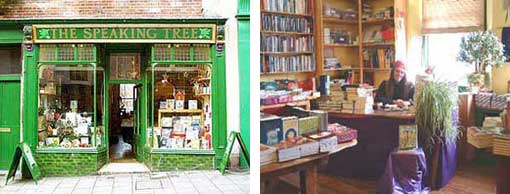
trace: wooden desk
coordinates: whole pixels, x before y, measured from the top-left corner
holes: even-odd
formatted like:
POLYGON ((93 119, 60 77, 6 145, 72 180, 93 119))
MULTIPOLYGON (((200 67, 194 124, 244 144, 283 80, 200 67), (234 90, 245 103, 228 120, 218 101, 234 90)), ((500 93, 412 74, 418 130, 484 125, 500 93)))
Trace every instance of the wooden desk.
MULTIPOLYGON (((323 153, 311 156, 301 158, 285 162, 277 163, 273 163, 262 166, 260 170, 261 175, 261 185, 264 184, 266 185, 266 190, 271 190, 274 185, 275 184, 271 185, 277 177, 291 173, 295 172, 299 172, 300 178, 300 185, 302 194, 317 194, 318 192, 317 176, 319 164, 320 165, 328 162, 329 155, 339 152, 347 148, 355 146, 357 144, 357 140, 355 140, 346 143, 338 144, 337 149, 336 149, 328 153, 323 153)), ((260 191, 264 193, 266 192, 260 191)))
POLYGON ((330 156, 328 167, 328 172, 336 176, 353 177, 364 179, 377 180, 384 172, 387 159, 392 150, 398 146, 399 138, 399 125, 406 124, 415 124, 415 119, 414 114, 406 111, 400 112, 386 112, 382 110, 375 110, 375 112, 368 114, 358 114, 335 112, 328 112, 328 119, 329 123, 338 123, 358 130, 358 138, 359 144, 353 148, 330 156))

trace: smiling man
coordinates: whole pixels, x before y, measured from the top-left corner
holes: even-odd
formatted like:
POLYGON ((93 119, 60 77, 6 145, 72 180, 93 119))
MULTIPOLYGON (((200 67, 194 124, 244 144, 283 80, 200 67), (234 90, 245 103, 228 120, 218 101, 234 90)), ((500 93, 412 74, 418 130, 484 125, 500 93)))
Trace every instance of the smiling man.
POLYGON ((391 72, 389 80, 386 80, 381 83, 378 89, 377 95, 375 101, 377 102, 381 102, 384 104, 395 104, 400 107, 405 107, 405 101, 411 101, 414 95, 414 85, 410 82, 407 81, 405 69, 405 64, 400 61, 396 61, 391 72))

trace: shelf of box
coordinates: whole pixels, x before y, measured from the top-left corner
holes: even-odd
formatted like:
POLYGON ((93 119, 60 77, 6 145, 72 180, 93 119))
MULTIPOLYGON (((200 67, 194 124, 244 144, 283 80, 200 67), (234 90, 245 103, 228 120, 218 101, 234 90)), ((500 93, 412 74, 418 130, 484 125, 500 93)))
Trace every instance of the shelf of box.
POLYGON ((324 44, 324 47, 349 47, 356 48, 360 45, 352 44, 324 44))
POLYGON ((384 23, 394 22, 394 19, 392 18, 387 18, 385 19, 374 19, 362 21, 363 24, 386 24, 384 23))
POLYGON ((284 55, 288 56, 299 55, 306 55, 313 54, 313 52, 261 52, 261 55, 284 55))
POLYGON ((324 15, 323 20, 326 23, 344 24, 354 25, 358 24, 358 20, 357 19, 355 20, 347 20, 333 17, 325 16, 324 15))
POLYGON ((199 82, 211 81, 210 80, 210 78, 200 78, 196 81, 199 82))
POLYGON ((313 36, 313 33, 297 32, 288 32, 280 31, 282 32, 276 31, 261 31, 262 34, 268 34, 283 35, 287 35, 304 36, 313 36))
POLYGON ((203 110, 199 109, 184 109, 180 110, 170 109, 159 109, 158 112, 158 127, 160 127, 162 126, 161 123, 162 114, 200 114, 201 118, 201 123, 202 125, 204 120, 203 115, 203 110))
POLYGON ((363 43, 363 47, 382 47, 393 46, 396 44, 392 43, 363 43))
POLYGON ((312 15, 310 14, 302 14, 287 12, 281 12, 271 11, 261 10, 261 13, 268 14, 286 15, 290 16, 305 17, 310 17, 311 19, 312 15))
POLYGON ((300 73, 315 73, 315 70, 312 70, 308 71, 294 71, 278 72, 261 72, 260 75, 270 75, 285 74, 300 73))

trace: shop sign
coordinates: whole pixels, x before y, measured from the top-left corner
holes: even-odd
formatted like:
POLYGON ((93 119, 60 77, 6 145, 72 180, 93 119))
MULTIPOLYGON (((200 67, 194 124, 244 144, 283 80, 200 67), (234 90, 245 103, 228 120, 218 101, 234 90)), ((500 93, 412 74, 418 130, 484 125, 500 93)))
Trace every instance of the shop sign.
POLYGON ((106 42, 119 43, 214 43, 216 36, 216 26, 213 24, 189 24, 187 25, 173 24, 97 24, 81 25, 33 25, 34 43, 102 43, 106 42))

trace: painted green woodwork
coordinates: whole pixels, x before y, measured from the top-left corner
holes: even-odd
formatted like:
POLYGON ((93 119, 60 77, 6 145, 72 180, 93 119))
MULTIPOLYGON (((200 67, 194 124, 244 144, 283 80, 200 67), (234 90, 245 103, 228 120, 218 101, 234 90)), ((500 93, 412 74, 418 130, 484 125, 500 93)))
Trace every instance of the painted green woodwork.
POLYGON ((47 152, 47 150, 41 149, 36 150, 36 159, 41 169, 43 176, 73 176, 92 175, 96 173, 102 166, 106 164, 107 160, 107 153, 105 148, 101 148, 99 149, 95 149, 89 153, 84 153, 78 150, 80 149, 72 150, 59 150, 62 151, 57 153, 53 152, 47 152))
MULTIPOLYGON (((250 0, 238 0, 238 13, 237 17, 238 21, 238 57, 239 79, 240 116, 240 128, 241 136, 246 145, 249 154, 250 148, 250 12, 250 0)), ((241 167, 247 167, 246 157, 245 159, 241 153, 241 159, 240 163, 241 167)))
POLYGON ((22 43, 24 37, 23 33, 21 29, 17 30, 17 29, 9 29, 5 30, 0 30, 0 44, 18 43, 22 43))
MULTIPOLYGON (((155 149, 152 154, 140 147, 136 157, 138 161, 148 160, 153 161, 165 159, 176 162, 175 164, 163 163, 152 165, 154 169, 162 170, 169 169, 194 169, 199 168, 210 169, 221 160, 226 144, 226 96, 225 51, 217 52, 215 46, 211 46, 211 53, 212 61, 194 61, 193 64, 212 64, 212 97, 213 125, 214 129, 212 133, 214 151, 209 151, 202 153, 181 153, 177 151, 169 153, 155 149), (179 163, 186 160, 195 165, 179 163)), ((51 150, 41 149, 36 152, 36 161, 45 160, 41 165, 44 176, 65 176, 86 174, 94 172, 108 161, 108 146, 104 146, 103 151, 96 153, 68 153, 74 151, 66 150, 51 150), (88 168, 84 168, 79 173, 76 169, 81 168, 76 161, 90 164, 88 168), (64 168, 74 169, 63 173, 64 168)), ((35 44, 32 51, 24 50, 23 55, 23 100, 23 140, 35 151, 38 139, 37 128, 37 112, 38 94, 38 78, 37 73, 39 45, 35 44)), ((36 24, 138 24, 142 23, 161 24, 210 24, 223 25, 227 19, 221 18, 206 18, 204 19, 58 19, 50 20, 28 19, 0 20, 0 26, 7 27, 36 24)), ((154 122, 147 120, 148 108, 148 80, 145 69, 149 66, 146 62, 150 59, 142 59, 142 67, 141 82, 142 86, 140 120, 140 138, 135 139, 137 145, 147 145, 147 127, 154 122)), ((104 86, 111 84, 109 78, 109 68, 107 68, 107 51, 117 46, 120 51, 133 46, 146 49, 145 52, 150 52, 149 48, 141 44, 106 44, 98 51, 97 66, 105 67, 104 86)), ((104 106, 104 117, 105 137, 109 136, 109 106, 104 106)), ((105 105, 109 100, 108 87, 104 87, 104 93, 105 105)), ((191 62, 173 61, 172 64, 188 64, 191 62)), ((104 144, 108 145, 108 138, 105 138, 104 144)), ((25 178, 28 174, 24 169, 23 175, 25 178)), ((64 64, 70 62, 55 62, 64 64)), ((81 62, 75 60, 76 64, 81 62)))
POLYGON ((181 170, 210 170, 214 169, 214 152, 206 154, 192 154, 184 152, 180 154, 162 151, 158 152, 150 151, 150 149, 146 147, 145 158, 145 163, 151 171, 158 171, 181 170))
POLYGON ((211 93, 213 121, 213 128, 212 133, 213 143, 213 147, 215 151, 215 160, 214 164, 220 164, 223 157, 225 150, 227 142, 227 122, 226 87, 225 50, 221 51, 217 51, 215 46, 213 46, 213 67, 211 80, 212 84, 211 89, 211 93))
POLYGON ((33 28, 36 35, 34 38, 34 43, 55 42, 75 41, 84 42, 105 42, 109 41, 116 42, 144 42, 153 41, 184 42, 199 42, 205 40, 212 42, 214 42, 214 25, 195 25, 189 24, 185 25, 163 24, 125 24, 123 25, 87 25, 83 26, 71 25, 34 25, 33 28))
POLYGON ((0 170, 6 170, 11 162, 13 153, 20 140, 20 81, 5 81, 1 80, 0 83, 0 146, 0 170))

